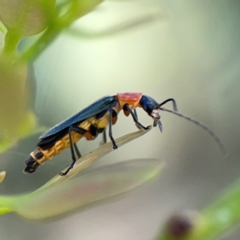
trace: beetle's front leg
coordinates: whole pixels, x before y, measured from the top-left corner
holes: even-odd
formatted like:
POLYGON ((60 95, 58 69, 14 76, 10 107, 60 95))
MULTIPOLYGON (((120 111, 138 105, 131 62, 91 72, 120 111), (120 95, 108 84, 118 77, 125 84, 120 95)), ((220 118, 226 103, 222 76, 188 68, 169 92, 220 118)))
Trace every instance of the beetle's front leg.
POLYGON ((146 127, 141 124, 138 120, 137 114, 136 116, 135 114, 127 103, 125 105, 124 103, 123 110, 127 111, 131 114, 133 119, 135 123, 139 129, 149 130, 150 126, 148 126, 146 127))

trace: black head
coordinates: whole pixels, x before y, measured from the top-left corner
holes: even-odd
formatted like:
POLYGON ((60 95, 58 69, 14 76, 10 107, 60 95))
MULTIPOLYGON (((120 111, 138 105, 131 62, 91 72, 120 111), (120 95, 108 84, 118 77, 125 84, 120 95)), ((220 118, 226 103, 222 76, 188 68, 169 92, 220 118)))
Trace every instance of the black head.
POLYGON ((160 120, 160 116, 159 111, 161 106, 171 101, 173 104, 174 110, 177 111, 177 108, 176 103, 174 99, 168 99, 161 103, 162 104, 157 103, 154 99, 149 96, 143 95, 140 101, 140 104, 144 110, 148 113, 148 115, 152 117, 154 121, 153 124, 154 127, 159 126, 160 132, 163 129, 162 124, 160 120))
POLYGON ((28 158, 25 162, 26 166, 24 170, 24 172, 28 173, 32 173, 36 171, 36 170, 40 165, 30 154, 29 160, 28 158))

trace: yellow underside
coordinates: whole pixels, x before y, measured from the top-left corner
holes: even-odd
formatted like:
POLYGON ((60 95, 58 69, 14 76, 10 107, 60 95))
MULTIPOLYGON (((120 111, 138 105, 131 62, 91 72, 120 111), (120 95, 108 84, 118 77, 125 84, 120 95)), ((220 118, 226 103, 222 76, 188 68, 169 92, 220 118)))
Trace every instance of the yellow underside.
MULTIPOLYGON (((95 116, 90 118, 78 125, 81 128, 87 130, 87 131, 86 133, 82 135, 78 133, 74 132, 71 133, 72 139, 74 143, 78 142, 82 137, 84 137, 88 140, 92 140, 95 138, 94 137, 88 130, 89 130, 91 125, 93 125, 99 129, 103 129, 107 127, 109 123, 109 112, 107 112, 103 117, 97 120, 96 120, 95 116)), ((39 164, 43 164, 46 161, 51 160, 54 156, 59 154, 65 149, 70 147, 70 143, 69 134, 66 134, 62 139, 56 142, 52 148, 43 150, 40 147, 37 151, 41 151, 44 155, 42 159, 36 160, 39 164)), ((112 119, 113 125, 117 121, 117 117, 112 119)), ((31 155, 35 158, 34 155, 35 157, 36 152, 35 150, 31 155)))

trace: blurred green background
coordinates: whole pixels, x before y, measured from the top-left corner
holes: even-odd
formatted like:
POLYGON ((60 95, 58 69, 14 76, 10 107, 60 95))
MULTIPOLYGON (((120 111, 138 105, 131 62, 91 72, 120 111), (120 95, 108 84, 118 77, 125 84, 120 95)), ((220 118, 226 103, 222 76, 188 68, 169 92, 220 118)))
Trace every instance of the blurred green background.
MULTIPOLYGON (((240 163, 239 158, 240 80, 240 33, 239 29, 240 19, 240 2, 236 0, 214 0, 210 1, 200 0, 191 1, 157 0, 140 1, 108 1, 99 6, 97 10, 79 20, 74 24, 74 28, 89 30, 99 32, 124 22, 130 21, 146 14, 161 15, 158 21, 111 36, 91 39, 75 37, 66 32, 61 34, 34 63, 36 82, 33 82, 33 91, 36 95, 32 102, 40 124, 48 127, 52 126, 85 107, 104 95, 112 95, 124 91, 140 92, 153 97, 159 102, 171 97, 177 101, 179 112, 192 116, 210 126, 220 137, 228 149, 228 158, 224 159, 216 144, 206 132, 181 118, 162 112, 163 134, 156 128, 146 135, 113 152, 93 166, 135 158, 159 158, 166 161, 168 165, 163 174, 154 184, 145 187, 113 203, 109 203, 77 214, 66 219, 51 223, 27 222, 11 214, 2 216, 0 220, 0 239, 19 240, 25 239, 44 240, 80 239, 117 240, 123 239, 140 240, 154 239, 162 225, 171 214, 184 209, 201 209, 214 199, 220 192, 239 176, 240 163)), ((34 175, 23 175, 24 161, 35 148, 39 134, 20 142, 16 147, 1 155, 2 167, 9 174, 0 188, 2 193, 19 193, 36 189, 70 163, 70 152, 67 150, 40 168, 34 175)), ((121 112, 117 124, 113 127, 114 136, 117 137, 134 130, 135 126, 131 118, 126 118, 121 112)), ((92 142, 80 141, 79 146, 83 153, 87 153, 98 146, 101 137, 92 142)), ((139 117, 146 126, 153 121, 139 108, 139 117)), ((240 230, 236 230, 225 239, 239 239, 240 230)))

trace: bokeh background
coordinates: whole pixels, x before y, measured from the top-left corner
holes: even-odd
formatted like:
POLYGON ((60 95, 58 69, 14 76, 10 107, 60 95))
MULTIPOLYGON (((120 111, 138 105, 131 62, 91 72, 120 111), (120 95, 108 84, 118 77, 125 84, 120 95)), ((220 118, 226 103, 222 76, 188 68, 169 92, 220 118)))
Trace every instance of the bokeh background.
MULTIPOLYGON (((184 0, 179 1, 169 0, 144 0, 140 1, 108 1, 100 5, 98 9, 75 23, 74 28, 96 32, 100 32, 124 22, 126 23, 145 15, 160 16, 150 23, 111 36, 94 38, 78 37, 64 32, 54 41, 34 63, 35 80, 31 82, 34 95, 31 104, 36 113, 40 125, 50 127, 105 95, 113 95, 119 92, 142 92, 153 97, 159 102, 171 97, 176 99, 179 111, 203 122, 212 128, 219 136, 227 147, 229 154, 227 158, 223 157, 216 144, 207 133, 191 123, 168 113, 162 113, 163 133, 156 129, 105 157, 91 167, 136 158, 158 158, 167 162, 167 168, 158 180, 114 202, 108 203, 74 215, 66 219, 48 223, 28 222, 11 214, 2 216, 0 220, 0 239, 11 240, 32 239, 37 240, 74 239, 91 240, 116 240, 129 239, 144 240, 153 239, 166 221, 173 213, 187 209, 201 210, 219 195, 228 185, 239 177, 240 169, 239 153, 240 89, 240 2, 236 0, 196 0, 192 1, 184 0)), ((37 143, 39 135, 35 135, 18 143, 16 147, 1 156, 2 167, 7 171, 8 177, 0 187, 1 192, 8 194, 34 190, 68 165, 70 161, 70 154, 68 150, 43 166, 34 175, 23 175, 24 162, 37 143)), ((127 118, 121 113, 117 123, 113 129, 115 138, 136 130, 132 118, 127 118)), ((84 154, 99 146, 100 137, 93 142, 81 141, 78 145, 84 154)), ((139 117, 146 126, 153 121, 139 108, 139 117)), ((240 230, 236 230, 223 239, 239 239, 240 230)))

